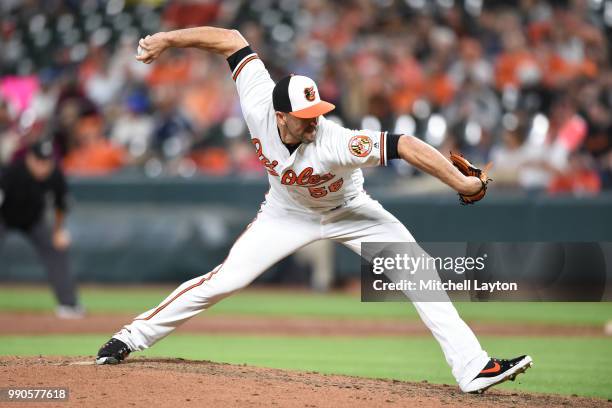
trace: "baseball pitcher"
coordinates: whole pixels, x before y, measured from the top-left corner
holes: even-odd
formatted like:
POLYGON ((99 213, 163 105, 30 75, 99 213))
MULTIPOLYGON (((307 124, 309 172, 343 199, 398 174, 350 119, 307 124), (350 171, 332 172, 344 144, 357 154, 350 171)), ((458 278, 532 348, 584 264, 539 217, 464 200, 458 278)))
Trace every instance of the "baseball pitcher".
MULTIPOLYGON (((210 272, 182 284, 155 308, 140 315, 114 335, 99 351, 96 364, 117 364, 132 352, 148 348, 172 332, 182 323, 249 284, 269 267, 298 249, 316 240, 330 239, 343 244, 360 255, 362 242, 415 242, 411 232, 363 190, 362 166, 387 166, 388 160, 401 159, 441 180, 455 190, 469 203, 482 198, 488 181, 485 172, 468 172, 456 167, 435 149, 413 136, 366 130, 349 130, 323 117, 335 108, 333 104, 323 101, 313 80, 305 76, 290 75, 274 83, 263 63, 238 31, 211 27, 199 27, 154 34, 140 40, 136 59, 149 65, 170 47, 193 47, 226 56, 238 92, 241 106, 257 156, 268 173, 270 188, 256 217, 237 240, 224 261, 210 272)), ((529 355, 508 360, 491 358, 482 348, 474 334, 460 317, 451 302, 415 302, 415 308, 440 345, 455 378, 463 392, 482 392, 491 386, 515 377, 532 365, 529 355)))

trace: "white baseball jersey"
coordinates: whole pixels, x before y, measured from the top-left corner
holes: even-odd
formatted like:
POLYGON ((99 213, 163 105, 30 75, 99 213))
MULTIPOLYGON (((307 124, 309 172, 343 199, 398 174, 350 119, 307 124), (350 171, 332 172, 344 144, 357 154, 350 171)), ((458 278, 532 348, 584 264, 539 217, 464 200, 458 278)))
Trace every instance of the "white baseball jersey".
POLYGON ((363 193, 363 176, 360 167, 386 165, 385 144, 386 132, 363 130, 350 130, 320 116, 315 141, 311 143, 303 143, 291 154, 281 139, 277 125, 272 99, 272 92, 275 85, 263 63, 254 52, 244 57, 237 65, 233 72, 233 77, 236 83, 242 109, 258 158, 267 170, 271 188, 267 199, 278 204, 297 206, 316 211, 328 211, 339 207, 363 193))
MULTIPOLYGON (((309 243, 328 239, 343 244, 361 256, 361 244, 368 242, 414 242, 412 235, 396 218, 363 192, 363 176, 359 167, 385 165, 387 158, 384 132, 349 130, 321 117, 314 143, 301 143, 291 154, 282 142, 277 128, 272 93, 275 85, 263 63, 246 47, 230 58, 241 104, 259 159, 267 170, 271 188, 256 217, 234 244, 223 262, 208 273, 183 283, 156 307, 140 315, 114 335, 133 351, 146 349, 176 329, 179 325, 228 296, 247 286, 270 266, 309 243)), ((463 322, 450 302, 426 302, 414 301, 415 308, 440 344, 455 377, 462 387, 470 382, 487 363, 489 358, 468 326, 463 322)), ((304 97, 312 96, 310 86, 304 97)))

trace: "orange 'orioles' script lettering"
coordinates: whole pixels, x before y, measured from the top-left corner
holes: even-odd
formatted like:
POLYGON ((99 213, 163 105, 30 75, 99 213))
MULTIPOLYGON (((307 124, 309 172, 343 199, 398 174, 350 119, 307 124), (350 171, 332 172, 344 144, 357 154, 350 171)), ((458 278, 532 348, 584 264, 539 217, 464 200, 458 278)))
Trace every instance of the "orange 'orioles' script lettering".
POLYGON ((309 187, 315 187, 319 185, 323 184, 329 181, 335 177, 335 175, 331 173, 327 173, 323 175, 319 175, 313 174, 314 170, 312 167, 307 167, 301 171, 298 176, 293 170, 289 169, 284 172, 281 178, 281 183, 285 185, 295 185, 309 187))
POLYGON ((320 175, 313 174, 314 170, 312 167, 307 167, 297 175, 294 170, 289 169, 284 172, 281 178, 281 183, 284 185, 295 185, 301 187, 307 187, 311 196, 314 198, 321 198, 326 196, 330 192, 338 192, 344 183, 342 178, 330 184, 327 188, 321 185, 326 183, 334 178, 336 176, 331 173, 320 175))
POLYGON ((256 138, 252 138, 252 144, 255 146, 258 159, 266 169, 268 173, 274 176, 280 176, 274 169, 278 164, 278 160, 270 161, 263 153, 263 149, 260 140, 256 138))

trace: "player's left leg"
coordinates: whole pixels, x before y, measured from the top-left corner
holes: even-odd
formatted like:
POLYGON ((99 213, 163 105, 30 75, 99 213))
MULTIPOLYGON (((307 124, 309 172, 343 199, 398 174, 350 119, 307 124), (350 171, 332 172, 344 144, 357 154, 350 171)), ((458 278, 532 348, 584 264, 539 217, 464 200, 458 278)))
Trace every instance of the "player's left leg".
MULTIPOLYGON (((448 363, 451 367, 453 376, 462 387, 476 377, 489 361, 488 355, 482 348, 473 332, 461 318, 448 298, 443 301, 415 301, 411 298, 413 304, 423 321, 430 330, 440 345, 448 363)), ((344 211, 336 215, 329 215, 324 231, 325 237, 345 245, 361 256, 361 244, 365 242, 416 242, 406 227, 374 200, 370 200, 364 204, 348 211, 344 211)))
POLYGON ((303 213, 293 209, 280 208, 269 202, 263 204, 256 218, 237 239, 223 262, 208 273, 185 282, 178 287, 156 307, 141 314, 117 333, 98 352, 97 364, 115 364, 122 360, 131 352, 147 349, 170 334, 185 322, 247 286, 268 268, 303 246, 320 239, 319 216, 309 213, 303 213))

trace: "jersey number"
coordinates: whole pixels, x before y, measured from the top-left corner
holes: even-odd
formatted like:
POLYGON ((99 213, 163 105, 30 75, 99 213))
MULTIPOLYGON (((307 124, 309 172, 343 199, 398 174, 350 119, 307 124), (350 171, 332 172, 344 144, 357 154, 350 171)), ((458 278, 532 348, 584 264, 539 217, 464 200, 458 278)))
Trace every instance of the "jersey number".
POLYGON ((331 184, 327 187, 310 187, 309 189, 310 195, 314 198, 320 198, 324 197, 328 194, 328 190, 333 193, 339 191, 343 184, 343 178, 340 179, 331 184))

